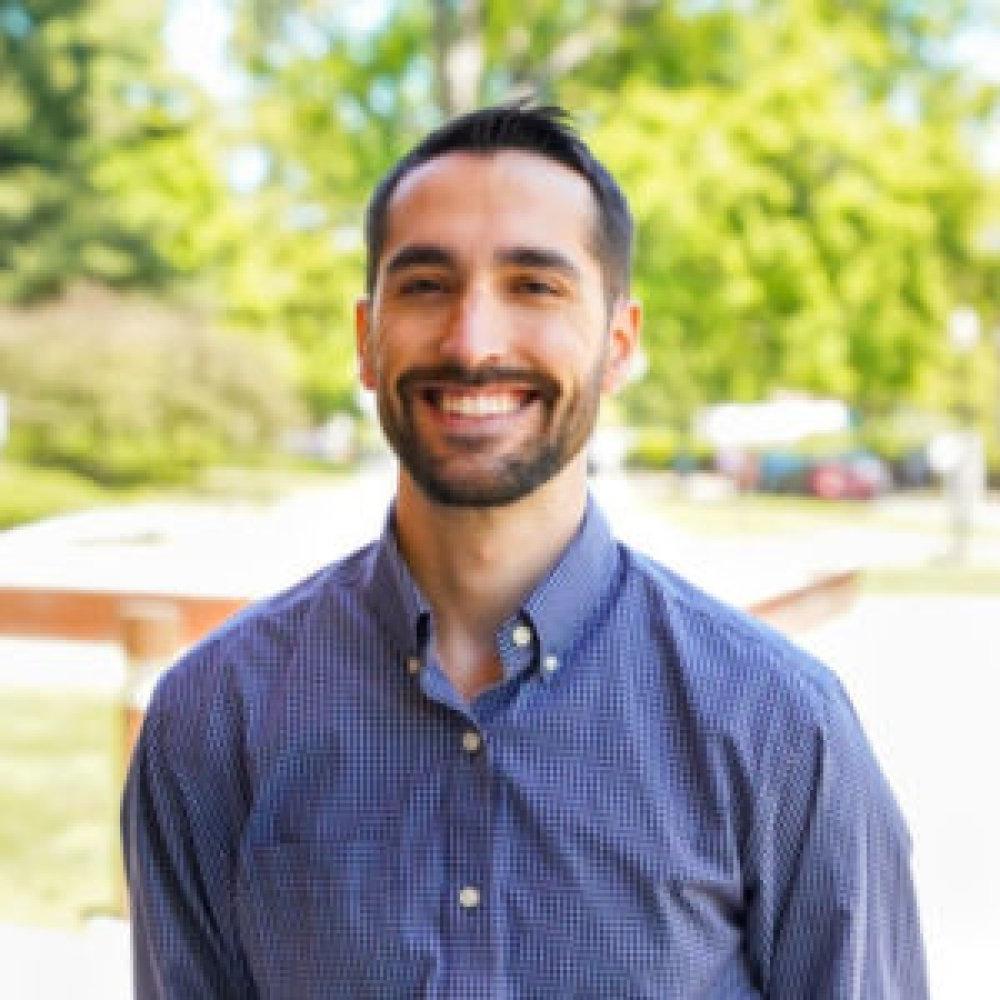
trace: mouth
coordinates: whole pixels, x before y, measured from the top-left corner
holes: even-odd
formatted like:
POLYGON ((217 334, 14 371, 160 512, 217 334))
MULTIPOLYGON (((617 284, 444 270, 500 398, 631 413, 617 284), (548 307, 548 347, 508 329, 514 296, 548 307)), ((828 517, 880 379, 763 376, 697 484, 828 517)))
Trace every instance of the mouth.
POLYGON ((419 394, 421 399, 444 417, 473 418, 509 417, 526 409, 540 397, 539 391, 524 387, 505 386, 501 387, 491 386, 473 389, 468 387, 426 386, 419 394))
POLYGON ((554 405, 560 389, 554 380, 540 372, 495 367, 470 370, 456 366, 441 366, 434 368, 415 368, 403 374, 396 385, 399 396, 417 409, 425 421, 438 428, 454 441, 476 440, 509 434, 519 427, 526 427, 544 418, 544 413, 554 405))

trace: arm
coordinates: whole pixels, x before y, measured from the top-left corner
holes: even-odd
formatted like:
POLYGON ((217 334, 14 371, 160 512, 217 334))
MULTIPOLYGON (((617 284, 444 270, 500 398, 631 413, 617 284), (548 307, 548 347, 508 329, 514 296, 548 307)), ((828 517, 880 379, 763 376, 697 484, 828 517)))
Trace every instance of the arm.
POLYGON ((132 926, 135 996, 140 1000, 172 1000, 250 998, 256 995, 237 946, 233 898, 240 798, 234 746, 226 739, 225 708, 210 721, 197 699, 177 699, 177 685, 161 684, 149 711, 132 758, 122 806, 122 832, 132 926))
POLYGON ((757 888, 749 931, 768 997, 778 1000, 925 1000, 928 996, 922 940, 909 864, 910 843, 905 824, 850 705, 838 685, 826 695, 820 719, 794 733, 794 751, 777 771, 781 773, 758 836, 757 888))

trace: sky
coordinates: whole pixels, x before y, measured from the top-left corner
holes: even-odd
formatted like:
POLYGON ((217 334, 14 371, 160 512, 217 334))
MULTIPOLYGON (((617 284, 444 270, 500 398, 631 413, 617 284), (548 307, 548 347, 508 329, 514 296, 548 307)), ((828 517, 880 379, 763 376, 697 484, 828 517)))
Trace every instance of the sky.
MULTIPOLYGON (((164 40, 172 66, 196 80, 213 98, 222 103, 239 101, 243 82, 227 63, 225 50, 231 31, 231 18, 225 0, 168 0, 168 12, 164 33, 164 40)), ((384 17, 388 0, 368 0, 353 2, 348 1, 343 7, 341 19, 351 31, 364 33, 376 27, 384 17)))
POLYGON ((177 70, 191 77, 216 100, 225 103, 239 99, 242 85, 240 79, 226 63, 225 50, 231 30, 231 19, 221 0, 170 0, 163 37, 171 65, 177 70))

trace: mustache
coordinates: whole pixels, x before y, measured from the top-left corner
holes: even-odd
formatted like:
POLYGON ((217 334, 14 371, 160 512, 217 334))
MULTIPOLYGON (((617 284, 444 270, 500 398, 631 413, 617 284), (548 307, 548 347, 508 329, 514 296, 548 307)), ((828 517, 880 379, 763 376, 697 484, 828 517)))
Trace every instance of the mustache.
POLYGON ((397 379, 396 388, 399 395, 404 398, 423 389, 439 387, 446 383, 448 387, 479 388, 492 385, 517 384, 537 393, 544 399, 554 399, 559 393, 558 383, 546 374, 536 371, 498 366, 484 366, 472 369, 453 363, 436 366, 415 367, 407 370, 397 379))

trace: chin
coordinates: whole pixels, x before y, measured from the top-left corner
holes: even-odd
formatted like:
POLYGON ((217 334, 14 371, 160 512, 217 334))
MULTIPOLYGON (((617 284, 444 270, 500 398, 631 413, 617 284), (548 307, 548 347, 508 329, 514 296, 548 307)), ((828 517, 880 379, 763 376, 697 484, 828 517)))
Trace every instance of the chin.
POLYGON ((541 450, 530 457, 508 458, 492 469, 477 474, 472 469, 464 473, 446 474, 429 463, 419 461, 403 463, 408 473, 421 490, 432 502, 448 507, 482 509, 510 506, 534 493, 559 474, 569 461, 556 447, 541 450))

